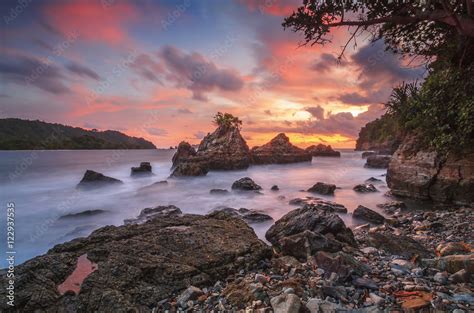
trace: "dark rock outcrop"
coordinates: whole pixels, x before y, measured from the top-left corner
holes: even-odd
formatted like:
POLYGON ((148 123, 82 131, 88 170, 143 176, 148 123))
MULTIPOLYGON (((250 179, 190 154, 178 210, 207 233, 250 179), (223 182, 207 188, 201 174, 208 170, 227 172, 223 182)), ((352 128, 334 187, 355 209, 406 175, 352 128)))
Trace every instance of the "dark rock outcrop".
POLYGON ((368 158, 369 156, 373 156, 377 155, 377 153, 373 151, 364 151, 363 153, 362 151, 361 157, 364 158, 368 158))
POLYGON ((390 253, 396 255, 403 256, 409 259, 415 256, 426 257, 432 256, 432 253, 428 251, 425 247, 415 240, 407 236, 402 235, 398 236, 394 234, 386 234, 379 232, 369 233, 368 241, 371 246, 385 250, 390 253))
POLYGON ((317 145, 312 145, 306 148, 305 151, 315 157, 340 157, 341 153, 338 151, 333 150, 333 148, 329 145, 319 144, 317 145))
POLYGON ((151 162, 141 162, 139 166, 140 167, 132 167, 131 170, 131 174, 132 176, 137 175, 151 175, 152 173, 152 167, 150 163, 151 162))
POLYGON ((302 208, 299 208, 289 212, 271 226, 265 235, 266 239, 274 245, 279 246, 280 244, 280 240, 286 237, 301 233, 308 230, 309 231, 332 237, 340 242, 355 246, 356 244, 352 231, 347 227, 339 216, 333 213, 327 212, 312 206, 307 205, 302 208))
POLYGON ((206 163, 204 162, 186 162, 182 163, 179 163, 176 167, 171 175, 171 177, 175 177, 196 176, 204 176, 208 173, 209 169, 206 163))
POLYGON ((226 189, 221 189, 215 188, 217 189, 211 189, 209 193, 215 195, 224 195, 229 193, 230 192, 226 189))
POLYGON ((339 241, 330 238, 330 236, 326 236, 312 231, 306 230, 306 231, 282 238, 279 242, 280 250, 283 255, 289 255, 294 257, 303 262, 304 262, 318 251, 335 252, 340 251, 343 246, 339 241))
POLYGON ((310 207, 327 212, 346 213, 347 213, 347 208, 344 206, 340 204, 330 201, 329 201, 314 197, 305 197, 303 198, 296 198, 289 201, 290 206, 291 205, 306 206, 310 207))
POLYGON ((133 219, 128 219, 124 220, 124 225, 133 224, 141 224, 157 217, 162 217, 177 216, 182 215, 182 211, 177 207, 173 205, 169 205, 167 206, 159 206, 151 208, 146 208, 141 211, 137 218, 133 219))
POLYGON ((100 209, 94 209, 92 210, 86 210, 81 212, 75 213, 66 214, 59 217, 60 220, 64 219, 68 219, 81 218, 99 215, 102 214, 107 213, 108 211, 100 209))
POLYGON ((336 185, 332 184, 327 184, 322 182, 318 182, 306 191, 310 192, 317 193, 324 195, 333 195, 336 188, 336 185))
POLYGON ((404 136, 403 132, 396 118, 389 114, 385 114, 379 118, 366 124, 360 131, 356 143, 356 150, 367 150, 376 151, 379 153, 393 154, 400 144, 404 136))
MULTIPOLYGON (((15 268, 15 285, 19 287, 15 291, 15 307, 9 307, 4 300, 0 304, 0 311, 7 312, 148 312, 159 306, 158 302, 191 286, 201 286, 212 285, 218 280, 225 280, 228 276, 242 269, 251 270, 263 259, 271 255, 270 248, 257 238, 253 230, 241 219, 231 218, 218 219, 206 216, 185 215, 154 219, 141 225, 109 226, 96 230, 88 238, 81 238, 53 247, 47 254, 36 257, 15 268), (61 296, 57 287, 66 281, 75 268, 79 257, 87 253, 87 259, 97 265, 96 270, 89 274, 83 281, 78 294, 67 292, 61 296)), ((6 289, 2 288, 0 296, 6 300, 6 289)), ((0 283, 6 286, 6 277, 2 275, 0 283)))
POLYGON ((354 191, 362 193, 372 192, 376 192, 378 191, 376 188, 373 184, 359 184, 353 187, 353 189, 354 191))
POLYGON ((213 217, 225 217, 225 216, 241 218, 248 223, 257 223, 271 221, 274 219, 272 217, 264 213, 254 210, 243 208, 238 209, 227 207, 219 207, 207 215, 213 217))
POLYGON ((389 162, 390 164, 391 156, 389 155, 374 155, 367 157, 367 158, 365 166, 371 168, 388 168, 389 162))
POLYGON ((262 189, 262 187, 254 182, 251 178, 247 177, 245 177, 238 180, 233 183, 231 188, 234 190, 249 191, 257 191, 262 189))
POLYGON ((188 142, 184 141, 183 141, 179 143, 176 153, 173 155, 172 160, 172 168, 175 168, 179 164, 184 162, 190 158, 191 157, 196 155, 196 151, 195 150, 188 142))
POLYGON ((280 133, 269 142, 261 146, 255 147, 252 148, 251 153, 252 163, 259 164, 281 164, 311 161, 312 157, 311 154, 300 148, 290 143, 289 139, 284 133, 280 133))
POLYGON ((101 173, 96 172, 91 170, 86 170, 86 171, 82 179, 76 187, 76 188, 84 190, 92 189, 102 187, 119 184, 120 184, 124 183, 122 181, 111 177, 106 176, 101 173))
POLYGON ((474 153, 467 153, 462 156, 456 156, 450 153, 446 158, 437 152, 422 150, 418 144, 416 138, 412 137, 408 137, 395 153, 389 165, 387 176, 387 183, 389 187, 394 195, 418 199, 428 200, 429 199, 440 202, 460 204, 474 204, 474 153))
POLYGON ((381 224, 384 222, 385 218, 380 214, 364 206, 359 205, 354 211, 353 213, 353 217, 359 218, 375 224, 381 224))

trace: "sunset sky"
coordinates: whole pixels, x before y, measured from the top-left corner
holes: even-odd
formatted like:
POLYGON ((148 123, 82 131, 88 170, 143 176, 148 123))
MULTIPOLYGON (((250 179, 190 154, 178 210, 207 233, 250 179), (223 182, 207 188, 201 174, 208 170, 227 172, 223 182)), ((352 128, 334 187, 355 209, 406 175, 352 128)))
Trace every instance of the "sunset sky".
POLYGON ((42 120, 87 128, 119 130, 127 134, 146 138, 159 147, 175 146, 183 139, 197 144, 204 135, 213 130, 212 117, 217 111, 229 112, 243 119, 243 133, 250 146, 262 144, 280 132, 285 132, 294 143, 303 146, 318 143, 330 144, 334 147, 353 148, 360 128, 383 113, 383 106, 392 88, 401 82, 423 77, 424 69, 408 67, 399 57, 384 51, 384 42, 369 43, 368 34, 357 37, 357 47, 350 45, 343 60, 338 63, 336 59, 349 35, 345 27, 333 33, 333 42, 325 46, 300 46, 301 36, 281 27, 281 23, 302 1, 289 0, 205 1, 190 0, 150 1, 91 0, 87 1, 2 1, 0 80, 0 116, 42 120))

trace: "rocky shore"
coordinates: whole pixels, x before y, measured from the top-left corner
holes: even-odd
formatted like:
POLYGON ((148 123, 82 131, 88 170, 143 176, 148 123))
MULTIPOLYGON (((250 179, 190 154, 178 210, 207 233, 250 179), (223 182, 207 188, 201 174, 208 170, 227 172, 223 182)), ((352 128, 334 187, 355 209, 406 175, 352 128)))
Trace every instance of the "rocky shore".
MULTIPOLYGON (((176 206, 160 206, 143 210, 137 218, 119 227, 109 226, 96 230, 88 238, 80 238, 54 247, 47 254, 35 258, 17 267, 16 272, 17 293, 16 308, 8 308, 4 302, 0 304, 2 312, 279 312, 372 312, 405 311, 470 312, 474 306, 473 282, 474 262, 474 216, 470 207, 436 209, 429 211, 407 211, 403 203, 396 201, 379 205, 385 216, 375 215, 367 208, 358 209, 358 218, 370 220, 376 224, 365 224, 352 230, 346 227, 338 215, 348 211, 342 205, 312 197, 290 200, 299 207, 285 215, 268 230, 266 237, 272 247, 259 240, 247 223, 267 221, 268 218, 250 210, 225 208, 214 211, 207 216, 185 215, 176 206), (88 270, 74 274, 85 261, 88 270)), ((0 295, 5 296, 2 288, 0 295)))

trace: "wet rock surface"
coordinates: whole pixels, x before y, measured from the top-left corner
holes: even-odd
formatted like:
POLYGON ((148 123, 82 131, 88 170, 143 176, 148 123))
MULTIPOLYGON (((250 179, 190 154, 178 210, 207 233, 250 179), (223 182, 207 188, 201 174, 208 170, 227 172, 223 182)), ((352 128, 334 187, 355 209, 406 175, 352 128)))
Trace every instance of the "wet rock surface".
POLYGON ((222 218, 227 216, 228 217, 233 217, 240 218, 249 223, 257 223, 271 221, 274 219, 267 214, 254 210, 243 208, 238 209, 227 207, 221 207, 213 210, 208 216, 213 217, 218 217, 222 218))
MULTIPOLYGON (((4 301, 0 304, 1 312, 31 312, 35 311, 50 312, 151 312, 164 305, 172 295, 178 295, 189 286, 202 287, 212 285, 219 280, 224 280, 230 275, 257 268, 271 253, 269 247, 259 240, 251 228, 240 219, 232 218, 218 219, 207 216, 185 215, 153 219, 141 225, 109 226, 96 230, 88 238, 80 238, 54 247, 45 255, 37 257, 16 267, 16 286, 21 286, 16 291, 15 308, 8 307, 4 301), (61 296, 57 287, 74 271, 78 258, 86 253, 89 260, 97 265, 97 269, 85 278, 81 286, 79 294, 67 293, 61 296)), ((185 297, 180 298, 182 306, 184 300, 193 301, 200 299, 199 292, 192 291, 185 297)), ((1 288, 0 295, 5 298, 5 289, 1 288)), ((5 279, 3 274, 1 278, 3 284, 5 279)))
POLYGON ((336 185, 332 184, 329 184, 321 182, 318 182, 315 184, 306 191, 310 192, 317 193, 324 195, 330 195, 334 194, 335 188, 336 190, 336 185))
POLYGON ((252 163, 257 164, 281 164, 301 162, 307 162, 311 161, 312 157, 310 153, 290 143, 289 138, 285 134, 281 133, 274 138, 269 142, 261 146, 252 148, 251 151, 252 163))
POLYGON ((338 151, 333 150, 333 148, 329 145, 319 144, 317 145, 313 145, 306 148, 305 151, 315 157, 340 157, 341 153, 338 151))
POLYGON ((76 188, 83 190, 87 190, 99 188, 114 185, 122 184, 122 181, 111 177, 106 176, 101 173, 90 170, 86 170, 86 171, 82 179, 79 183, 76 188))
POLYGON ((315 197, 308 196, 308 197, 290 199, 289 204, 291 205, 295 205, 303 207, 306 206, 311 207, 315 209, 327 212, 347 213, 347 208, 344 206, 335 202, 330 201, 315 197))
POLYGON ((353 217, 359 218, 375 224, 382 224, 385 220, 385 218, 380 214, 364 206, 359 205, 354 211, 353 213, 353 217))
POLYGON ((137 167, 132 167, 131 170, 131 175, 134 176, 152 175, 152 167, 150 163, 151 162, 141 162, 139 166, 137 167))
POLYGON ((391 160, 391 156, 389 155, 371 155, 367 157, 367 158, 365 166, 371 168, 388 168, 389 164, 391 160))
POLYGON ((250 178, 248 177, 244 177, 234 182, 231 187, 232 190, 249 191, 258 191, 262 189, 262 187, 256 183, 250 178))
POLYGON ((354 191, 362 193, 372 192, 376 192, 378 191, 376 188, 373 184, 359 184, 353 187, 353 189, 354 191))

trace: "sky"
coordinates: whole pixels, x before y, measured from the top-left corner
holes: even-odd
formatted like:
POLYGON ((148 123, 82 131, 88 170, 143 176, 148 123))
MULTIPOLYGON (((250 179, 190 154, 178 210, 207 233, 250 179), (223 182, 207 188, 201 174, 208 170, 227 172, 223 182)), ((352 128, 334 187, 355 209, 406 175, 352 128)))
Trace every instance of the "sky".
POLYGON ((1 18, 0 49, 0 118, 13 117, 59 123, 90 129, 112 129, 152 141, 158 147, 176 146, 182 139, 195 144, 215 128, 211 119, 218 111, 232 113, 243 121, 242 133, 250 146, 262 144, 284 131, 294 143, 303 147, 318 143, 329 144, 337 148, 353 148, 360 128, 384 113, 384 107, 392 88, 401 83, 422 77, 424 69, 410 67, 398 56, 386 51, 382 40, 372 43, 366 33, 349 45, 341 61, 336 60, 351 33, 346 27, 331 31, 332 42, 323 46, 304 46, 301 35, 285 29, 280 25, 300 4, 303 0, 192 0, 158 1, 85 0, 57 1, 5 0, 0 3, 1 18))

